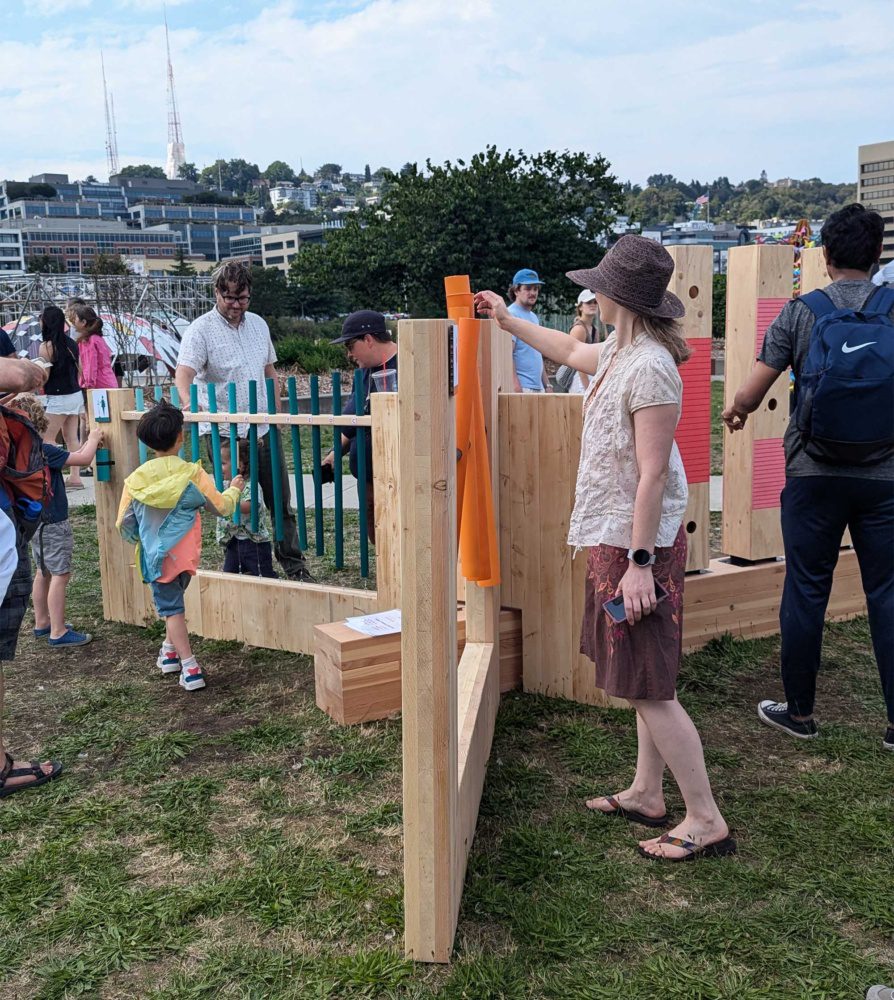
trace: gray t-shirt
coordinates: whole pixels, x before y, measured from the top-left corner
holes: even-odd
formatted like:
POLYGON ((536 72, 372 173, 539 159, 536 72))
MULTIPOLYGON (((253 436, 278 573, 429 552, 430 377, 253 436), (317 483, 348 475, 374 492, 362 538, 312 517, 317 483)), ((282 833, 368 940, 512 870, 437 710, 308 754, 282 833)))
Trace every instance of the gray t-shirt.
MULTIPOLYGON (((768 328, 758 360, 770 367, 780 371, 791 368, 797 381, 805 360, 815 319, 809 307, 797 298, 785 305, 777 319, 768 328)), ((894 456, 872 466, 832 465, 815 461, 806 454, 794 421, 790 420, 785 433, 786 475, 792 477, 817 476, 838 476, 885 480, 894 480, 894 456)), ((876 287, 870 280, 840 280, 826 286, 824 290, 838 308, 861 309, 876 287)))

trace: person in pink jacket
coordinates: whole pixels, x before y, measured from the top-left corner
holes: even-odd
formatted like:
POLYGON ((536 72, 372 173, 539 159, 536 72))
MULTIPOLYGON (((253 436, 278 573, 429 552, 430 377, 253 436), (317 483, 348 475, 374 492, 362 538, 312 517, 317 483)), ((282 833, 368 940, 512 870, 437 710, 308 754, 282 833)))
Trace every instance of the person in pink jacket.
POLYGON ((71 307, 70 318, 76 332, 76 341, 79 350, 81 371, 79 381, 81 388, 86 390, 104 388, 118 388, 119 384, 112 367, 111 352, 102 335, 103 322, 91 306, 77 304, 71 307))

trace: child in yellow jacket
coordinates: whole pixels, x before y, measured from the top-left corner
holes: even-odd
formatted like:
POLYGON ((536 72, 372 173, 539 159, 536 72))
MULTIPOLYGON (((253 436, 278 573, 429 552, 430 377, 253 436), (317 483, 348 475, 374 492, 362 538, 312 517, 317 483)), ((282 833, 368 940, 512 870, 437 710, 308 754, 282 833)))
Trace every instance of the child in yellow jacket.
POLYGON ((137 556, 143 580, 150 585, 157 614, 165 620, 166 636, 156 663, 163 674, 180 673, 180 687, 188 691, 205 688, 207 678, 192 653, 185 616, 184 593, 198 567, 201 553, 201 535, 200 510, 206 509, 220 516, 232 516, 244 487, 244 477, 236 476, 222 494, 199 463, 188 463, 177 455, 183 443, 183 413, 163 400, 142 416, 137 427, 137 437, 157 456, 143 464, 126 479, 118 514, 117 525, 123 537, 137 545, 137 556))

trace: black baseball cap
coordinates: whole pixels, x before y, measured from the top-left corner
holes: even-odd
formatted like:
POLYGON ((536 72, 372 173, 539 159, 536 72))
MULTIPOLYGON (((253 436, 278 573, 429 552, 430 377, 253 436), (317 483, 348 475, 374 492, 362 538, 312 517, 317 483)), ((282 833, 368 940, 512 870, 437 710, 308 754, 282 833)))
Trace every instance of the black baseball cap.
POLYGON ((344 320, 341 335, 329 342, 333 344, 345 343, 368 334, 381 335, 388 333, 383 314, 372 310, 361 310, 349 314, 344 320))

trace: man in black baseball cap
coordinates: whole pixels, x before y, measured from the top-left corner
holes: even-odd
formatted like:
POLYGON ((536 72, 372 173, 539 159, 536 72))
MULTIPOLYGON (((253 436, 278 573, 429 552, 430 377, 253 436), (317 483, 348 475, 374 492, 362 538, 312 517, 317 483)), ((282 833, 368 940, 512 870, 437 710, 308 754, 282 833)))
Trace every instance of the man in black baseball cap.
MULTIPOLYGON (((340 336, 331 341, 332 344, 344 344, 349 359, 361 370, 363 382, 364 415, 370 412, 369 399, 371 392, 376 391, 372 375, 374 371, 397 370, 397 346, 391 336, 382 314, 371 310, 360 310, 349 315, 345 318, 340 336)), ((366 513, 369 539, 375 544, 375 519, 374 514, 371 434, 366 434, 366 448, 367 508, 366 513)), ((342 454, 349 449, 349 465, 352 475, 357 478, 357 451, 356 428, 343 427, 341 436, 342 454)), ((330 451, 323 460, 322 478, 324 482, 333 481, 334 452, 330 451)), ((343 414, 351 414, 356 412, 354 395, 352 391, 344 403, 343 414)))

